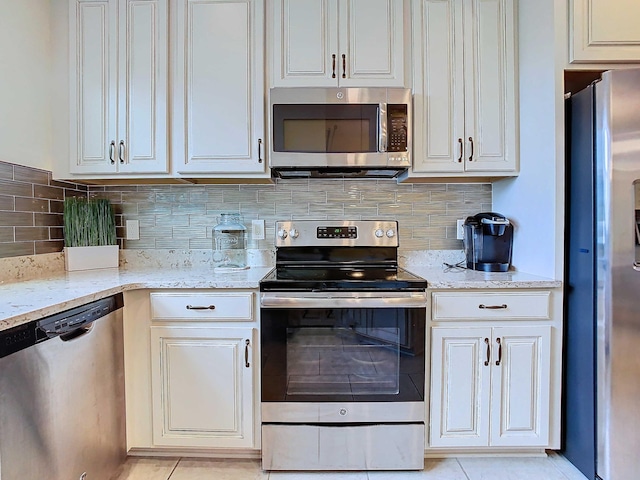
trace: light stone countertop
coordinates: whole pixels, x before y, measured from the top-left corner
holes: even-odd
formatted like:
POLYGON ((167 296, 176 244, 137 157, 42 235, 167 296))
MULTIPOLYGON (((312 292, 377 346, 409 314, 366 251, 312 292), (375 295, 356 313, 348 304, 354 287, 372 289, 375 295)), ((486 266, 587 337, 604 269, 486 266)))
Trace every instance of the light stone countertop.
MULTIPOLYGON (((258 288, 260 280, 272 269, 271 262, 272 252, 254 252, 253 260, 264 266, 253 266, 249 269, 236 272, 216 272, 211 264, 210 253, 195 251, 165 251, 159 253, 123 250, 121 254, 121 268, 74 272, 65 272, 60 270, 63 266, 62 253, 29 257, 18 257, 0 262, 6 277, 0 279, 0 331, 105 297, 123 291, 139 289, 195 289, 220 288, 251 289, 258 288)), ((399 259, 402 267, 427 280, 429 288, 457 289, 512 288, 556 288, 562 286, 562 282, 516 271, 504 273, 489 273, 444 267, 443 262, 454 264, 461 260, 462 251, 429 251, 403 253, 399 259)))
POLYGON ((200 266, 189 268, 141 268, 127 269, 119 268, 86 271, 55 273, 35 279, 5 283, 0 286, 0 331, 102 298, 124 291, 137 289, 184 288, 220 288, 251 289, 259 287, 259 281, 270 271, 272 267, 256 267, 236 272, 215 272, 213 268, 200 266))

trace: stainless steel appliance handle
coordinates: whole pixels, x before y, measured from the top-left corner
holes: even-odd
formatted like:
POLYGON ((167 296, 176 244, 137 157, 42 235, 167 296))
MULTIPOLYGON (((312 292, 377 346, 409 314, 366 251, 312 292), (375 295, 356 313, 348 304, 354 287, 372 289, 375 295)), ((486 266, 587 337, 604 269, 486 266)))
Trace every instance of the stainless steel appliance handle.
POLYGON ((280 293, 264 293, 261 298, 261 308, 379 308, 392 307, 396 308, 425 307, 427 302, 426 293, 418 292, 386 292, 382 294, 351 293, 345 294, 333 292, 323 292, 316 295, 312 293, 300 294, 284 292, 280 293))
POLYGON ((382 153, 387 152, 387 137, 388 133, 387 128, 388 128, 387 119, 387 104, 382 102, 379 106, 379 134, 378 132, 379 141, 378 150, 382 153))

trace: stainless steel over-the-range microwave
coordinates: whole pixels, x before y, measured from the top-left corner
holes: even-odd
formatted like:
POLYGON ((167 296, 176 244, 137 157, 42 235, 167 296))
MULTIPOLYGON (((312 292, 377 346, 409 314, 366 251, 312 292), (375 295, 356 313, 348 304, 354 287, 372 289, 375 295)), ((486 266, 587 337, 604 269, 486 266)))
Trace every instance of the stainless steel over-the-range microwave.
POLYGON ((412 106, 410 89, 398 88, 318 88, 297 87, 293 88, 275 88, 270 90, 270 166, 274 176, 283 177, 328 176, 382 177, 393 178, 410 167, 411 157, 412 106))

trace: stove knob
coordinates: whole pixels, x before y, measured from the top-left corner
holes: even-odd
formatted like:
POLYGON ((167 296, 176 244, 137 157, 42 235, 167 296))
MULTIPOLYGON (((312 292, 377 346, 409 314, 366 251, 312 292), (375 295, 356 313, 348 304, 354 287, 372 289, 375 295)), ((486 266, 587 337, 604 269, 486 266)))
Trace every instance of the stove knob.
POLYGON ((299 232, 298 230, 294 228, 289 231, 289 236, 293 239, 297 238, 299 236, 299 232))
POLYGON ((384 231, 381 229, 377 229, 375 232, 375 236, 378 238, 380 238, 384 236, 384 231))
POLYGON ((394 237, 395 233, 395 231, 391 229, 389 229, 388 231, 387 229, 386 235, 389 239, 390 238, 394 237))
POLYGON ((286 230, 282 229, 281 229, 277 232, 277 236, 281 239, 283 240, 287 238, 288 235, 286 230))

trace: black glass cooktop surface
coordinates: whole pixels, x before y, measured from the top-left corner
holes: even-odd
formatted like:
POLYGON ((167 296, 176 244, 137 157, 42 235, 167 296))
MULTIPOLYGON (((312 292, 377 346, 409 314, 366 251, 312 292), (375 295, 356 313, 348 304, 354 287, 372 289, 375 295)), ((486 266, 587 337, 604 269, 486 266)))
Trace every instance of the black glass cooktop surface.
POLYGON ((382 266, 311 267, 299 266, 275 267, 260 283, 260 291, 283 291, 300 290, 304 291, 357 290, 363 291, 370 290, 424 290, 428 284, 425 280, 397 267, 382 266))

